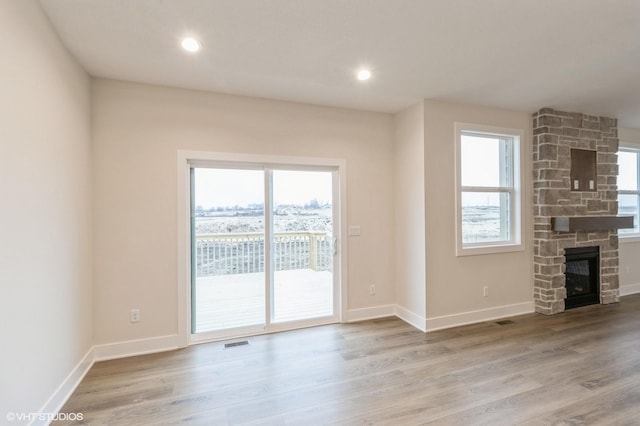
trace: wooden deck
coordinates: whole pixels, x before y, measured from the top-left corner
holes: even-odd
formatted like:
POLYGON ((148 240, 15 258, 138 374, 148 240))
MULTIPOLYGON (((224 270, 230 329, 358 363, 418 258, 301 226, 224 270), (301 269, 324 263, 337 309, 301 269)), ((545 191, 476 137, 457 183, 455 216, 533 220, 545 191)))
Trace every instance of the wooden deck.
MULTIPOLYGON (((196 301, 195 308, 196 332, 203 332, 254 325, 263 324, 265 319, 265 284, 264 273, 249 273, 247 274, 225 275, 198 278, 196 285, 196 301)), ((274 273, 274 291, 275 295, 274 322, 284 322, 312 318, 324 317, 333 315, 333 287, 331 271, 295 270, 279 271, 274 273)))

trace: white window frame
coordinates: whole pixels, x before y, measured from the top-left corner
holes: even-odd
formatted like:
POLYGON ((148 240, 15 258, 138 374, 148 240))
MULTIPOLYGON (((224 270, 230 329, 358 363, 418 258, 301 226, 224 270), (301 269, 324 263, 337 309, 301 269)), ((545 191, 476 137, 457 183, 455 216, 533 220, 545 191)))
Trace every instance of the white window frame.
MULTIPOLYGON (((288 156, 199 151, 177 150, 177 170, 178 268, 178 287, 177 304, 178 320, 177 324, 178 330, 177 342, 179 347, 227 338, 261 334, 255 331, 246 334, 223 336, 211 339, 194 339, 191 330, 191 236, 189 214, 190 216, 190 168, 196 165, 212 166, 218 163, 230 168, 233 164, 239 167, 255 166, 305 170, 319 167, 334 168, 338 179, 334 179, 335 191, 338 195, 338 199, 333 201, 339 206, 334 212, 334 221, 337 225, 336 238, 336 250, 339 260, 334 266, 335 277, 338 281, 334 313, 338 322, 347 322, 348 292, 348 255, 346 234, 347 212, 347 165, 345 159, 310 157, 294 157, 288 156)), ((283 331, 319 324, 310 321, 306 326, 303 322, 289 324, 275 325, 267 332, 283 331)), ((336 322, 332 319, 329 323, 336 322)))
MULTIPOLYGON (((638 203, 640 209, 640 147, 621 143, 618 152, 630 152, 636 154, 637 179, 636 190, 622 190, 618 189, 618 197, 621 195, 636 195, 639 199, 638 203)), ((620 232, 621 230, 618 233, 619 241, 622 243, 631 243, 640 242, 640 231, 628 232, 620 232)), ((618 199, 618 206, 619 204, 619 197, 618 199)))
POLYGON ((523 168, 521 152, 525 132, 521 129, 514 129, 467 123, 455 123, 456 153, 456 256, 476 255, 509 252, 520 251, 524 250, 524 245, 522 241, 522 176, 523 168), (461 160, 462 134, 474 134, 482 136, 509 138, 512 142, 512 168, 511 185, 507 186, 493 187, 462 186, 462 169, 461 160), (462 192, 488 192, 505 192, 510 194, 510 202, 509 239, 493 242, 471 243, 463 243, 462 222, 462 192))

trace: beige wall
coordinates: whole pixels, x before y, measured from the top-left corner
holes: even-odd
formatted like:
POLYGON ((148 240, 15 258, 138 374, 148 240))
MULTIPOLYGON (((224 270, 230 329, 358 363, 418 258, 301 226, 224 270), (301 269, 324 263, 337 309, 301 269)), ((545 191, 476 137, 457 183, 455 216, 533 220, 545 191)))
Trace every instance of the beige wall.
MULTIPOLYGON (((640 291, 640 265, 638 261, 640 258, 640 241, 633 241, 638 239, 626 240, 620 237, 619 251, 620 291, 621 295, 627 294, 640 291)), ((618 134, 620 143, 620 146, 630 146, 640 149, 640 129, 619 128, 618 134)))
POLYGON ((2 347, 0 351, 0 422, 4 421, 7 412, 38 412, 92 346, 92 310, 90 128, 90 80, 62 46, 36 1, 1 0, 0 5, 0 51, 3 55, 0 70, 0 207, 0 323, 2 347))
POLYGON ((426 290, 425 273, 425 208, 424 153, 424 119, 423 102, 394 115, 394 191, 395 267, 396 299, 398 306, 424 319, 426 315, 425 294, 426 290))
POLYGON ((176 150, 194 150, 313 157, 343 158, 347 160, 348 201, 348 224, 361 226, 361 237, 351 237, 348 242, 349 310, 393 303, 395 299, 390 248, 393 244, 392 167, 392 119, 390 115, 176 89, 98 79, 93 82, 93 118, 95 213, 95 336, 97 344, 177 334, 177 261, 176 150), (129 324, 129 311, 132 307, 141 309, 141 323, 129 324), (377 295, 369 296, 370 284, 377 286, 377 295))
MULTIPOLYGON (((348 224, 361 226, 361 236, 348 239, 349 310, 396 304, 419 317, 434 318, 532 301, 530 114, 526 113, 425 100, 395 116, 98 79, 92 82, 63 48, 35 0, 0 0, 0 45, 2 53, 0 112, 0 226, 2 357, 0 372, 0 416, 7 412, 37 412, 93 345, 177 334, 177 261, 176 150, 194 150, 347 159, 348 224), (524 129, 527 135, 522 149, 525 166, 523 173, 524 252, 455 257, 455 148, 454 125, 455 121, 524 129), (141 308, 142 322, 133 325, 128 321, 130 308, 141 308), (484 285, 491 287, 489 298, 481 294, 484 285), (377 296, 368 295, 372 283, 377 286, 377 296)), ((640 284, 640 267, 634 266, 640 254, 640 243, 622 243, 620 249, 622 287, 640 284)), ((640 145, 640 129, 620 129, 620 141, 640 145)))
POLYGON ((531 194, 531 117, 529 113, 474 106, 430 101, 424 101, 425 140, 426 253, 426 310, 428 319, 467 312, 523 303, 532 302, 532 215, 531 194), (523 239, 526 250, 519 252, 456 257, 455 252, 455 143, 454 122, 460 122, 520 129, 524 129, 526 137, 521 148, 525 166, 523 172, 523 239), (483 297, 483 286, 489 286, 489 297, 483 297))

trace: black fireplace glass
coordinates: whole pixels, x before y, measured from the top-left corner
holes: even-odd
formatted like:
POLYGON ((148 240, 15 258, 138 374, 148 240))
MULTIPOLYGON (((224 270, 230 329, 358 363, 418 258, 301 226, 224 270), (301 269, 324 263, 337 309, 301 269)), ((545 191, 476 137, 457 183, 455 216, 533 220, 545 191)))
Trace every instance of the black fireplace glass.
POLYGON ((576 261, 569 261, 566 265, 566 283, 567 295, 568 297, 586 294, 592 291, 592 284, 590 279, 589 260, 578 260, 576 261))
POLYGON ((565 286, 567 294, 565 301, 565 307, 569 308, 599 303, 599 247, 589 247, 585 248, 571 248, 565 250, 565 286))

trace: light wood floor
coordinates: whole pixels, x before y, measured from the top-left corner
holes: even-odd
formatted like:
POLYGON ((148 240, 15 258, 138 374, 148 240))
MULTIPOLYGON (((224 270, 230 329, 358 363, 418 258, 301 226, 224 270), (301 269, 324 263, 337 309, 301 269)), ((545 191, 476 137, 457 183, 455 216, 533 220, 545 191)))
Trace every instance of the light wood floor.
POLYGON ((82 412, 86 423, 94 425, 141 425, 186 423, 207 425, 244 424, 260 425, 379 424, 397 425, 426 424, 549 425, 640 424, 640 295, 624 297, 620 304, 579 308, 551 317, 534 314, 515 317, 503 323, 489 322, 424 334, 399 320, 390 318, 351 324, 325 326, 250 338, 250 345, 224 349, 222 343, 205 344, 171 352, 96 363, 61 412, 82 412))

